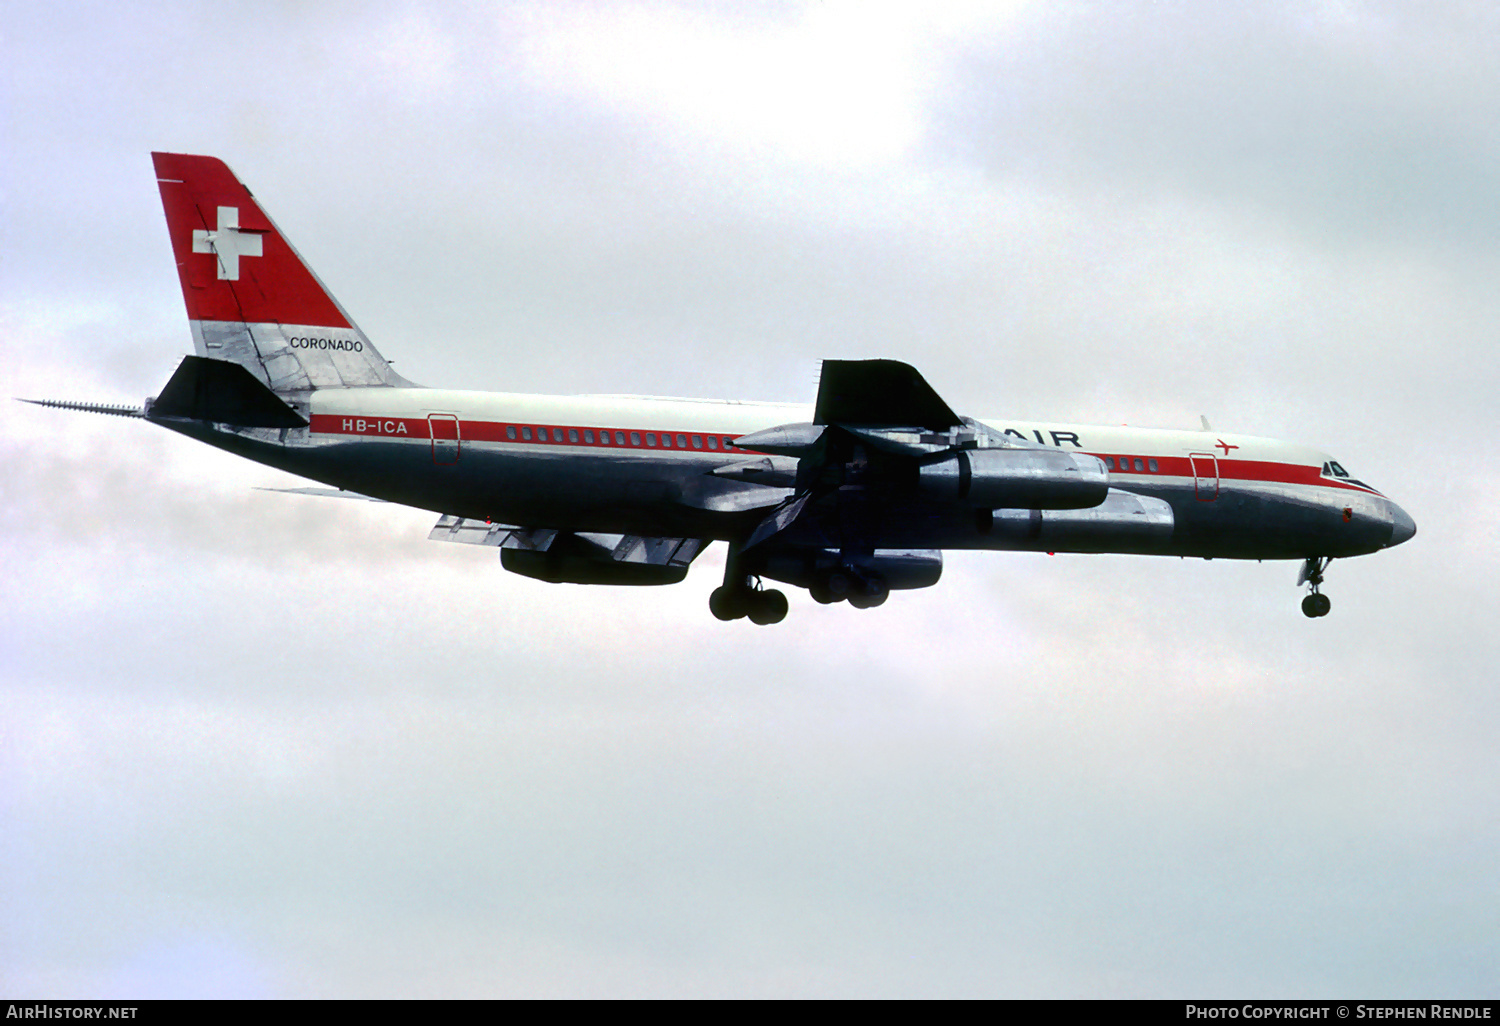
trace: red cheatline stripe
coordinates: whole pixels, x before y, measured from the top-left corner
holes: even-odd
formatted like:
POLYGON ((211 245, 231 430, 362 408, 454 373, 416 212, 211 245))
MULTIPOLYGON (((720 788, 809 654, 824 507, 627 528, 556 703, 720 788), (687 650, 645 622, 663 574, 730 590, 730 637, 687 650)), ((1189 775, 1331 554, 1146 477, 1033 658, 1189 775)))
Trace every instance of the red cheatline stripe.
MULTIPOLYGON (((638 449, 740 453, 754 452, 731 444, 736 435, 717 432, 666 432, 641 428, 603 428, 591 426, 460 420, 460 440, 467 442, 491 442, 521 445, 574 446, 603 449, 638 449), (717 438, 720 449, 708 449, 707 438, 717 438), (694 436, 704 440, 702 449, 692 446, 694 436), (625 436, 624 445, 614 442, 616 434, 625 436), (585 431, 592 433, 594 443, 585 442, 585 431), (522 438, 523 430, 531 430, 531 439, 522 438), (647 437, 655 438, 655 444, 648 444, 647 437), (598 441, 607 434, 608 442, 598 441), (687 443, 678 445, 679 436, 687 443)), ((1254 481, 1336 488, 1380 494, 1366 486, 1321 476, 1321 466, 1300 464, 1231 459, 1199 459, 1197 475, 1192 460, 1185 456, 1121 455, 1117 453, 1093 453, 1100 458, 1114 459, 1116 468, 1110 477, 1125 487, 1132 478, 1209 476, 1215 470, 1222 481, 1254 481), (1158 471, 1131 469, 1135 458, 1157 461, 1158 471)), ((405 438, 428 440, 432 439, 428 418, 361 416, 315 414, 310 418, 313 433, 405 438)))
POLYGON ((1320 466, 1314 465, 1218 458, 1213 459, 1199 458, 1195 475, 1194 461, 1187 457, 1163 456, 1125 456, 1112 453, 1095 453, 1100 459, 1113 458, 1118 469, 1111 471, 1111 478, 1152 477, 1152 471, 1136 471, 1132 469, 1134 459, 1155 459, 1160 467, 1155 476, 1198 477, 1211 476, 1217 463, 1217 473, 1221 480, 1273 482, 1337 488, 1379 494, 1376 490, 1353 482, 1323 477, 1320 466))
MULTIPOLYGON (((603 449, 643 449, 681 451, 747 453, 731 443, 737 435, 718 432, 676 431, 667 432, 643 428, 601 428, 592 426, 540 424, 533 422, 494 422, 465 420, 458 423, 461 440, 467 442, 491 442, 521 445, 575 446, 603 449), (595 439, 592 443, 585 442, 586 432, 595 439), (615 442, 616 435, 624 437, 623 443, 615 442), (717 448, 709 448, 710 437, 717 448), (523 436, 528 430, 532 436, 528 439, 523 436)), ((428 418, 414 418, 314 414, 311 418, 311 431, 315 433, 424 439, 431 439, 428 418)))

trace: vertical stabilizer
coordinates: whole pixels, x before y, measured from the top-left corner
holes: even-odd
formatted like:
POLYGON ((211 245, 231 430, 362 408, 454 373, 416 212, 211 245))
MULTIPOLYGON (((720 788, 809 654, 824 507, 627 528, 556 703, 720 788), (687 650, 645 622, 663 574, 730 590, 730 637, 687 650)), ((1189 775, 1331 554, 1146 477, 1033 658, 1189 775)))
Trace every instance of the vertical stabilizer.
POLYGON ((294 393, 323 388, 405 385, 317 278, 225 163, 210 156, 152 153, 197 355, 240 364, 276 393, 294 393))

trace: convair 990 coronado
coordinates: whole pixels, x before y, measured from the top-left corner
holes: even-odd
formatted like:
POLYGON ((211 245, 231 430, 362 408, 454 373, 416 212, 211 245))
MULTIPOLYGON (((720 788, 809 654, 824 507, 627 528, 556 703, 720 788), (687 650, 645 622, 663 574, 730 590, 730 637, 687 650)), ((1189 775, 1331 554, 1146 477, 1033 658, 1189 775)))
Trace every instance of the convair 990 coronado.
POLYGON ((546 582, 656 586, 681 581, 694 558, 716 539, 729 545, 724 581, 709 601, 714 616, 769 624, 785 618, 789 602, 767 579, 807 589, 817 602, 876 607, 893 591, 935 585, 946 548, 1301 560, 1305 615, 1323 617, 1331 605, 1320 589, 1329 559, 1373 553, 1412 538, 1416 525, 1401 508, 1315 449, 1268 439, 1203 431, 1142 430, 974 419, 956 414, 911 366, 890 360, 825 361, 813 406, 611 396, 537 396, 421 388, 397 375, 224 163, 210 156, 152 155, 195 346, 156 397, 138 408, 67 402, 45 405, 137 417, 262 463, 353 493, 438 512, 431 539, 498 547, 503 568, 546 582))

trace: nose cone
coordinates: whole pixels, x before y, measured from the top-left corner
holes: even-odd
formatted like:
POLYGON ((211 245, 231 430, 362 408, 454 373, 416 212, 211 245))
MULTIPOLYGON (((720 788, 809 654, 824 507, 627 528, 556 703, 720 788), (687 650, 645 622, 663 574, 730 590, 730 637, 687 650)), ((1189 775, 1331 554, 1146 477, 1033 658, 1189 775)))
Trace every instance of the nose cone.
POLYGON ((1391 520, 1393 525, 1391 538, 1388 544, 1388 548, 1404 543, 1416 534, 1416 526, 1412 518, 1400 507, 1394 503, 1389 503, 1391 520))

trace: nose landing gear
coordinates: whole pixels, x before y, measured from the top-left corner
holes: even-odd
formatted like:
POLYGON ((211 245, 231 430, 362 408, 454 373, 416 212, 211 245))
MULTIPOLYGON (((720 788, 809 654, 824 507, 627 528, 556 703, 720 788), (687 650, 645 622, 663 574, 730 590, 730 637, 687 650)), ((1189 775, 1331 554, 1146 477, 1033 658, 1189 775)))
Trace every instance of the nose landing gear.
POLYGON ((1317 618, 1327 615, 1331 608, 1331 600, 1319 590, 1324 580, 1324 572, 1331 561, 1331 557, 1310 557, 1304 563, 1300 572, 1298 582, 1299 586, 1305 583, 1310 586, 1310 593, 1302 599, 1301 607, 1304 615, 1310 618, 1317 618))

